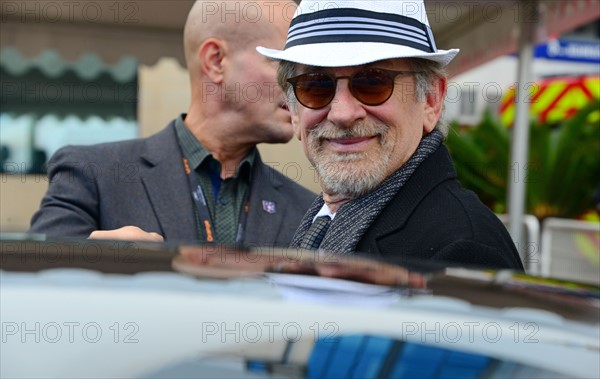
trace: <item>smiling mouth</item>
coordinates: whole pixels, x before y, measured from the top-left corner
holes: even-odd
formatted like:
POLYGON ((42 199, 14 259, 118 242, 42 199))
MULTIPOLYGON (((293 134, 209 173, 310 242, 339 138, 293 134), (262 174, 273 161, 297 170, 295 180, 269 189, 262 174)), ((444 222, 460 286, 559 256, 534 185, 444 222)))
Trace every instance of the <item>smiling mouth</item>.
POLYGON ((378 138, 378 136, 366 136, 364 137, 354 137, 340 138, 324 139, 328 145, 338 152, 342 153, 346 153, 359 152, 364 150, 369 143, 378 138))

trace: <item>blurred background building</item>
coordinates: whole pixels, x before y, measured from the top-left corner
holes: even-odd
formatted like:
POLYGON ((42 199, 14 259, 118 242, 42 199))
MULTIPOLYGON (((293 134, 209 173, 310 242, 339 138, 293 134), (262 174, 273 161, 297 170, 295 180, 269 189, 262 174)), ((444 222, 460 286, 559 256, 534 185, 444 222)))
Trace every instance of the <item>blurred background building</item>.
MULTIPOLYGON (((533 94, 522 99, 530 102, 534 112, 542 117, 540 121, 558 121, 571 114, 574 109, 579 109, 591 100, 600 98, 600 20, 596 19, 562 35, 551 36, 536 46, 532 66, 533 82, 524 84, 533 94)), ((446 103, 446 116, 462 125, 476 125, 481 121, 483 113, 486 109, 501 117, 504 125, 511 125, 514 121, 514 91, 511 91, 515 84, 518 61, 518 57, 511 53, 499 57, 453 77, 449 87, 446 103)))

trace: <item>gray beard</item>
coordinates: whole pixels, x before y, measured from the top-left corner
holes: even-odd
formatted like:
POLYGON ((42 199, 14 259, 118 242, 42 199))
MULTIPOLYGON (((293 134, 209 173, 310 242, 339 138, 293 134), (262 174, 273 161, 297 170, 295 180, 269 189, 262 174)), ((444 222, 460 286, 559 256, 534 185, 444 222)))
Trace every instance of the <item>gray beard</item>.
POLYGON ((332 126, 321 126, 313 129, 310 143, 315 154, 313 161, 314 166, 321 183, 322 188, 325 193, 351 199, 360 197, 374 189, 386 179, 386 170, 390 161, 388 146, 390 142, 388 136, 389 127, 383 124, 378 124, 371 127, 358 126, 351 129, 342 129, 332 126), (323 150, 319 140, 323 138, 360 137, 378 135, 381 146, 381 156, 372 157, 364 153, 332 154, 323 150))

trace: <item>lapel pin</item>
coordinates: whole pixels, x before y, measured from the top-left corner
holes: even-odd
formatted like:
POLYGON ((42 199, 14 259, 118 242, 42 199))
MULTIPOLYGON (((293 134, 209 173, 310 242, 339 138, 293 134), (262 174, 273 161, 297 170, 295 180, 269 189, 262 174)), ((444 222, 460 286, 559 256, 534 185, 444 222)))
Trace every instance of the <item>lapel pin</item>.
POLYGON ((263 200, 262 202, 263 208, 264 211, 270 214, 272 214, 276 213, 276 206, 274 202, 270 201, 263 200))

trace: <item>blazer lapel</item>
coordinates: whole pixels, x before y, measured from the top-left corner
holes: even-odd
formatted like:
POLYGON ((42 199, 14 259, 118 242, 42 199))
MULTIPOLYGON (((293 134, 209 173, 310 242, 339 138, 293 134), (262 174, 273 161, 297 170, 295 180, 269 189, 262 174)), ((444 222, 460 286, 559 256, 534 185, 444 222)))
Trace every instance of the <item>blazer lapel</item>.
POLYGON ((283 183, 271 174, 268 167, 263 162, 257 153, 253 173, 250 197, 250 207, 244 239, 244 244, 249 247, 258 246, 272 246, 276 240, 284 221, 285 211, 284 203, 286 199, 281 193, 279 189, 283 183))
POLYGON ((173 121, 168 127, 159 133, 147 139, 145 149, 142 157, 149 165, 141 177, 152 207, 166 239, 171 240, 183 240, 192 241, 198 239, 193 205, 188 184, 181 159, 181 153, 176 136, 173 121))

